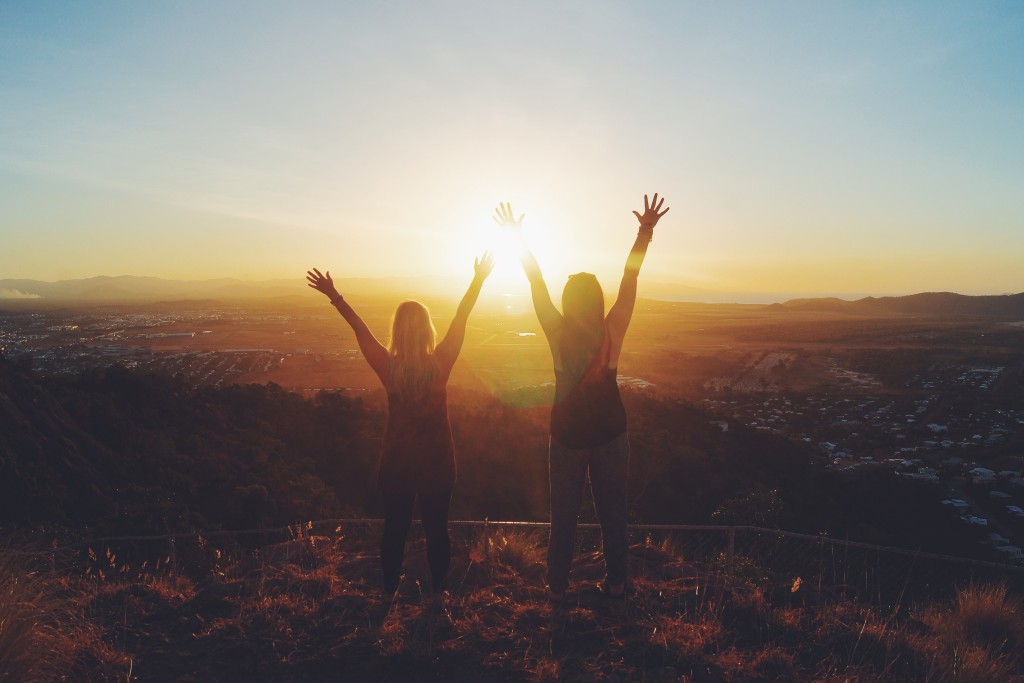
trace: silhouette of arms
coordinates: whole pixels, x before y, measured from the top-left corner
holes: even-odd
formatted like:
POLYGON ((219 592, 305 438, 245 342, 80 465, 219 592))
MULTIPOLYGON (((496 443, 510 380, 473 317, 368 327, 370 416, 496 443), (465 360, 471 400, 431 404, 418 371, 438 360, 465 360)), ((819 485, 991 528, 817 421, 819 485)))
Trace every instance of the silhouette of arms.
POLYGON ((325 275, 315 268, 311 271, 307 271, 308 286, 326 295, 332 304, 351 327, 355 333, 357 342, 365 359, 383 383, 387 374, 388 353, 386 349, 375 337, 360 317, 338 292, 328 270, 325 275))
POLYGON ((613 349, 613 358, 617 358, 617 351, 621 346, 634 309, 637 291, 638 275, 643 262, 656 225, 662 216, 670 210, 666 207, 662 212, 664 201, 656 192, 651 200, 645 193, 644 200, 644 214, 633 211, 639 222, 639 228, 636 239, 628 256, 616 301, 611 308, 606 318, 613 349))
POLYGON ((500 227, 511 230, 517 235, 520 245, 520 261, 530 283, 532 298, 538 319, 550 345, 556 342, 562 322, 562 316, 553 304, 547 287, 538 264, 534 256, 527 246, 522 231, 522 223, 525 213, 515 220, 510 204, 506 203, 498 206, 493 219, 500 227))
POLYGON ((450 370, 458 356, 461 350, 465 337, 466 328, 469 316, 476 303, 483 284, 494 268, 494 255, 488 250, 481 257, 474 260, 474 277, 468 289, 460 302, 455 315, 444 337, 435 350, 435 354, 446 369, 450 370))

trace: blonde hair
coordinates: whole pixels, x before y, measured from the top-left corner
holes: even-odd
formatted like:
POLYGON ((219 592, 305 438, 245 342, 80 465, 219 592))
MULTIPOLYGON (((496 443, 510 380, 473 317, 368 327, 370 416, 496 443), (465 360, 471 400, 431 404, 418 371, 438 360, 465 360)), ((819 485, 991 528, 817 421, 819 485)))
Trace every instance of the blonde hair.
POLYGON ((390 360, 388 373, 389 387, 395 390, 403 397, 418 397, 423 395, 433 382, 436 375, 436 363, 433 356, 435 348, 436 330, 430 318, 429 310, 422 303, 410 300, 402 302, 397 308, 392 319, 392 328, 389 350, 390 360))

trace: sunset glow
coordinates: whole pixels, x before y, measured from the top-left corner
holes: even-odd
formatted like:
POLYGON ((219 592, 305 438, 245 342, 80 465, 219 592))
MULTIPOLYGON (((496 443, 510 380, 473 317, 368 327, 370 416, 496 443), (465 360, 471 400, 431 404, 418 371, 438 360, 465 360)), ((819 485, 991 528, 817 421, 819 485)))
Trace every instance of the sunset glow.
POLYGON ((673 210, 659 228, 644 271, 644 281, 698 300, 744 300, 796 294, 895 294, 942 289, 974 294, 1019 291, 1024 237, 1024 127, 1022 8, 1014 4, 948 5, 938 12, 932 3, 764 6, 681 3, 468 6, 454 3, 353 7, 308 2, 295 9, 189 2, 161 5, 97 2, 0 5, 0 205, 4 206, 0 278, 63 279, 127 274, 174 278, 297 278, 316 262, 351 277, 469 277, 473 257, 489 246, 500 256, 493 282, 504 290, 525 292, 525 281, 489 219, 497 202, 510 201, 526 218, 529 242, 552 283, 580 270, 594 271, 609 289, 620 275, 644 192, 662 192, 673 210))

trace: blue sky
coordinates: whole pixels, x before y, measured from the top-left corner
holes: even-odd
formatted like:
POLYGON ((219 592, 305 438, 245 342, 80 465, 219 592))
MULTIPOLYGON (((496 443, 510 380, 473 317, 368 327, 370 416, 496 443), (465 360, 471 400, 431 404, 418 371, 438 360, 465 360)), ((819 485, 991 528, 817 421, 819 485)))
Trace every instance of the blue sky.
MULTIPOLYGON (((45 279, 131 274, 178 278, 293 276, 314 264, 348 276, 470 274, 473 254, 496 241, 490 213, 503 199, 527 214, 528 236, 551 277, 584 269, 615 279, 629 247, 644 192, 662 191, 671 207, 652 246, 643 277, 707 293, 859 294, 949 290, 975 294, 1023 291, 1024 214, 1024 3, 948 3, 418 2, 339 3, 185 2, 0 2, 0 231, 0 276, 45 279)), ((507 283, 520 282, 508 255, 502 255, 507 283)))

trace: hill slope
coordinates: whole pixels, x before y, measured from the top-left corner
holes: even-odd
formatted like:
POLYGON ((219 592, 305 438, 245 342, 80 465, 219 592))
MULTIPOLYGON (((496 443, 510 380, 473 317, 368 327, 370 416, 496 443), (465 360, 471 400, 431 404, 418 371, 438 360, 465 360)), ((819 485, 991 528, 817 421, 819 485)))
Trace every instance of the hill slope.
POLYGON ((794 299, 775 306, 781 309, 871 315, 893 315, 951 317, 972 316, 1016 320, 1024 320, 1024 293, 1001 295, 971 296, 945 292, 923 293, 897 297, 868 297, 852 301, 835 298, 794 299))
MULTIPOLYGON (((297 520, 381 516, 383 506, 375 485, 376 460, 386 414, 382 395, 356 398, 324 391, 311 400, 270 385, 193 388, 178 379, 131 372, 118 366, 73 377, 41 379, 25 369, 0 360, 0 454, 6 530, 26 532, 41 525, 64 530, 82 539, 100 535, 149 534, 220 528, 249 529, 290 524, 297 520)), ((886 469, 849 477, 817 468, 811 447, 732 423, 724 433, 717 418, 694 405, 642 391, 623 391, 630 422, 630 514, 639 523, 713 523, 720 512, 732 524, 755 524, 955 555, 971 555, 979 546, 955 516, 935 518, 940 492, 901 480, 886 469)), ((519 408, 484 392, 452 389, 449 402, 460 474, 450 512, 455 519, 545 520, 548 513, 547 448, 549 407, 519 408)), ((582 520, 593 520, 592 506, 584 502, 582 520)))
MULTIPOLYGON (((395 598, 385 598, 376 588, 376 556, 353 541, 307 543, 299 561, 251 560, 228 566, 200 580, 149 572, 136 579, 66 579, 62 590, 89 619, 74 625, 77 631, 100 636, 45 643, 63 656, 67 669, 77 681, 119 680, 127 674, 148 681, 473 681, 842 681, 1021 681, 1024 626, 1019 600, 998 589, 969 589, 954 602, 878 607, 820 593, 792 577, 776 590, 736 580, 657 546, 638 544, 631 551, 632 595, 609 601, 595 590, 602 566, 596 553, 583 553, 574 564, 576 583, 563 606, 545 601, 537 548, 518 538, 516 552, 485 558, 479 542, 455 546, 450 592, 437 596, 421 592, 417 579, 426 568, 422 543, 414 543, 407 559, 409 573, 395 598)), ((107 574, 124 577, 114 559, 107 574)))

